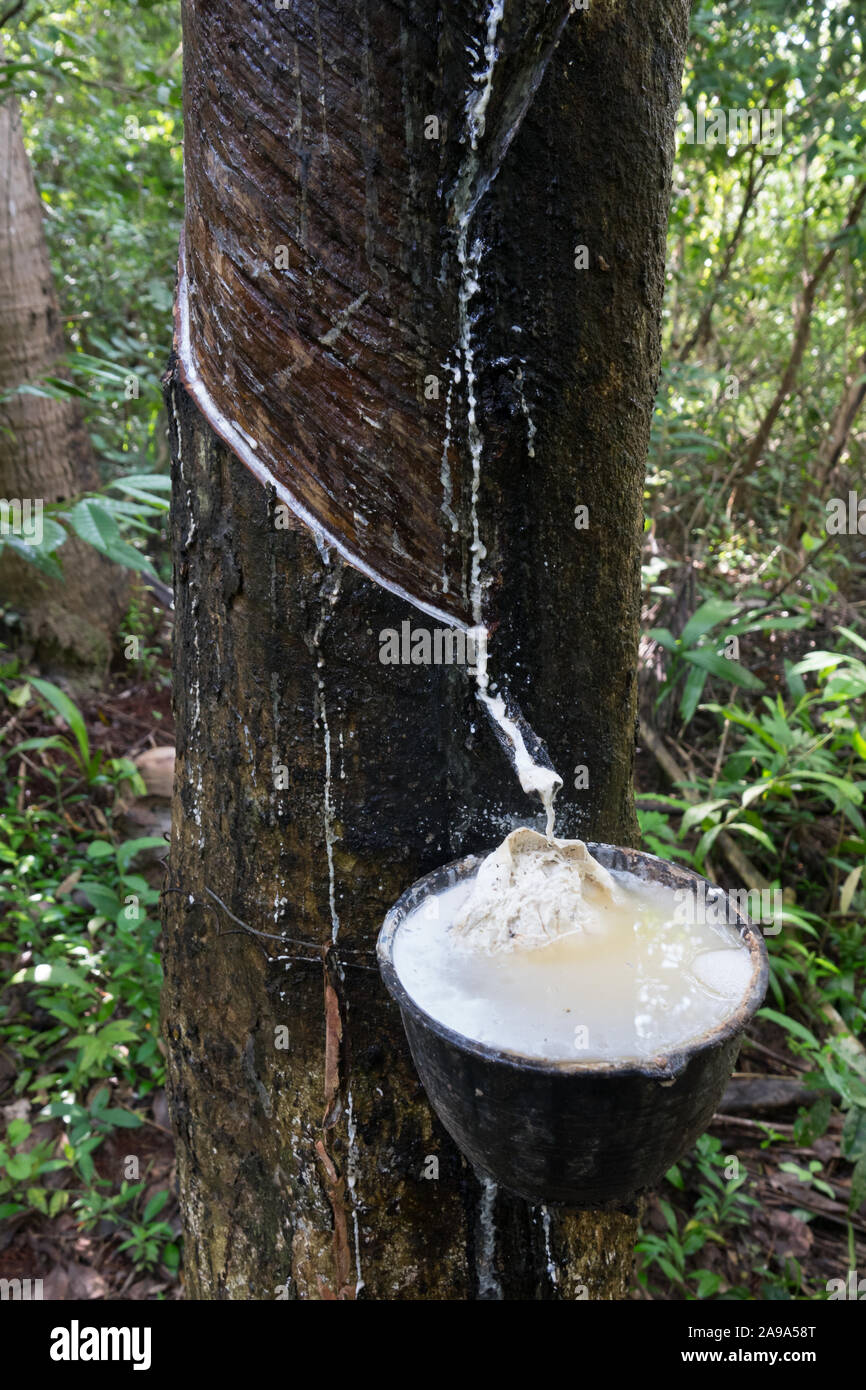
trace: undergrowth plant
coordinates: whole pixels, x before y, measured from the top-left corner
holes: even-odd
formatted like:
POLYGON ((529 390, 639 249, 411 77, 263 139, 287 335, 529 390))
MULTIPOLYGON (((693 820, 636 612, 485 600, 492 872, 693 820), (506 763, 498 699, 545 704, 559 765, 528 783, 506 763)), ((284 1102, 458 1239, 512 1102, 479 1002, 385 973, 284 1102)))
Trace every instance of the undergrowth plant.
MULTIPOLYGON (((794 1141, 807 1147, 825 1134, 836 1111, 844 1118, 839 1154, 852 1165, 848 1206, 853 1215, 866 1200, 866 1053, 857 1039, 866 1031, 866 891, 862 873, 866 861, 864 696, 866 692, 866 641, 852 629, 839 626, 840 651, 815 650, 796 663, 785 662, 786 694, 760 695, 754 705, 708 703, 699 707, 718 721, 720 738, 728 738, 727 750, 712 775, 696 776, 683 786, 684 796, 643 798, 653 804, 637 811, 648 848, 665 858, 680 858, 703 874, 723 832, 744 844, 759 874, 783 899, 767 938, 770 963, 770 999, 758 1015, 783 1030, 792 1053, 809 1064, 803 1081, 817 1093, 813 1105, 802 1108, 794 1129, 794 1141)), ((813 1161, 797 1167, 796 1175, 806 1186, 836 1194, 813 1161)), ((692 1253, 695 1239, 677 1246, 677 1258, 665 1257, 686 1289, 684 1255, 692 1253)), ((653 1237, 643 1254, 660 1253, 659 1238, 653 1237)), ((668 1244, 679 1239, 671 1229, 668 1244)))
POLYGON ((0 1141, 0 1220, 33 1211, 52 1218, 70 1207, 84 1229, 104 1218, 116 1223, 134 1262, 151 1269, 159 1260, 176 1269, 179 1254, 169 1225, 158 1219, 164 1202, 152 1198, 138 1211, 145 1183, 120 1183, 99 1175, 98 1151, 113 1132, 139 1129, 144 1121, 140 1103, 165 1081, 158 1035, 158 1011, 161 974, 157 945, 159 893, 136 868, 136 856, 165 842, 151 837, 123 841, 113 832, 113 793, 138 776, 132 763, 104 758, 92 746, 80 710, 61 690, 47 682, 31 679, 28 692, 9 680, 9 665, 0 690, 17 712, 35 695, 64 722, 62 734, 0 744, 0 943, 6 983, 0 995, 0 1050, 15 1070, 0 1101, 8 1121, 0 1141), (106 834, 95 836, 79 825, 75 810, 101 794, 106 834), (56 807, 43 794, 27 797, 27 777, 44 779, 57 795, 56 807))

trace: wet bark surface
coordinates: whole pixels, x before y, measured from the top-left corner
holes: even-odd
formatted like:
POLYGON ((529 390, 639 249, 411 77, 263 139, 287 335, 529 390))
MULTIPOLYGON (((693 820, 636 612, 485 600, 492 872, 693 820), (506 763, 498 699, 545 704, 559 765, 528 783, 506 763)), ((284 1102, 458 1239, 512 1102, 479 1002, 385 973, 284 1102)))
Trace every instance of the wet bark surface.
MULTIPOLYGON (((554 47, 554 7, 505 6, 501 86, 493 88, 473 176, 454 194, 463 168, 459 131, 440 151, 433 207, 425 205, 428 175, 411 156, 414 126, 391 126, 396 108, 444 113, 462 125, 487 9, 455 4, 388 6, 389 44, 376 28, 385 6, 296 6, 275 16, 252 4, 244 33, 217 48, 232 30, 231 6, 186 5, 191 219, 187 221, 188 302, 200 370, 218 391, 236 384, 231 419, 288 467, 303 434, 310 487, 366 515, 363 561, 391 583, 471 619, 471 544, 474 526, 487 550, 483 599, 494 678, 506 678, 564 778, 556 832, 622 844, 635 843, 631 779, 636 695, 641 487, 656 374, 669 172, 688 7, 665 2, 599 4, 573 16, 554 47), (251 169, 242 202, 253 222, 234 241, 203 212, 218 180, 207 141, 220 141, 261 65, 272 131, 268 145, 257 117, 259 144, 309 153, 305 183, 295 161, 284 170, 287 196, 251 169), (237 265, 277 222, 298 248, 308 238, 286 307, 291 334, 256 297, 237 265), (331 362, 320 341, 364 288, 380 284, 360 312, 387 320, 387 333, 357 331, 348 355, 331 362), (316 25, 348 97, 377 105, 354 113, 322 103, 316 25), (455 200, 466 209, 480 191, 464 246, 478 289, 468 287, 447 219, 455 200), (331 151, 346 148, 366 169, 322 172, 324 119, 331 151), (439 400, 400 395, 418 374, 440 374, 439 400), (442 451, 447 442, 456 530, 443 523, 442 451), (334 182, 331 220, 311 239, 325 194, 314 179, 334 182), (270 372, 300 361, 285 389, 269 396, 270 372), (355 419, 362 411, 388 425, 355 440, 355 419), (400 72, 419 71, 406 109, 400 72), (475 419, 469 418, 467 364, 474 379, 475 419), (576 247, 587 246, 587 268, 575 268, 576 247), (588 527, 575 527, 576 508, 588 508, 588 527)), ((413 878, 458 855, 490 848, 518 823, 539 824, 474 700, 472 678, 459 666, 383 665, 382 633, 431 619, 349 564, 280 505, 282 483, 269 486, 224 445, 226 412, 208 411, 187 370, 193 401, 174 370, 169 387, 174 463, 177 773, 171 892, 167 895, 164 1017, 187 1231, 187 1282, 195 1298, 362 1297, 391 1299, 622 1297, 630 1268, 634 1217, 544 1211, 478 1181, 430 1113, 394 1008, 378 978, 372 949, 384 912, 413 878), (253 939, 228 914, 279 939, 253 939)))
POLYGON ((204 424, 181 389, 174 390, 178 429, 174 528, 178 543, 177 680, 178 761, 163 1004, 186 1231, 188 1288, 193 1297, 271 1298, 352 1296, 360 1283, 369 1298, 573 1297, 583 1287, 621 1287, 632 1249, 609 1238, 629 1217, 560 1217, 494 1192, 476 1179, 430 1111, 411 1062, 398 1012, 381 984, 372 948, 386 908, 415 877, 454 856, 493 844, 511 825, 519 794, 487 727, 476 720, 464 673, 455 668, 391 667, 378 662, 379 632, 417 618, 406 604, 318 548, 305 530, 275 530, 272 500, 204 424), (286 938, 253 940, 219 907, 212 893, 251 928, 286 938))

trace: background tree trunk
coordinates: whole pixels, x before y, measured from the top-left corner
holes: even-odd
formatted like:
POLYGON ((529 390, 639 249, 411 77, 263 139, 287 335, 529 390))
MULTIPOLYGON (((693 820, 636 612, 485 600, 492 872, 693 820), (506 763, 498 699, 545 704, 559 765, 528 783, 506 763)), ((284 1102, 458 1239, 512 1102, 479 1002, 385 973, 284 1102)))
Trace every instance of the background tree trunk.
MULTIPOLYGON (((422 169, 423 122, 401 119, 416 98, 461 119, 465 108, 467 34, 483 52, 495 6, 420 3, 359 9, 334 2, 236 17, 230 4, 185 6, 190 288, 202 359, 182 372, 201 408, 223 393, 236 415, 208 411, 220 434, 232 439, 227 417, 266 449, 279 406, 249 353, 257 332, 281 333, 278 302, 270 318, 250 291, 236 305, 234 353, 207 301, 285 237, 300 167, 308 190, 335 168, 347 209, 346 245, 316 234, 317 198, 306 198, 296 235, 317 250, 293 285, 294 329, 316 353, 322 288, 339 260, 348 301, 365 293, 379 328, 391 319, 395 354, 421 375, 416 395, 400 408, 434 440, 437 464, 450 432, 461 563, 442 546, 449 587, 431 584, 437 517, 420 506, 401 531, 410 563, 388 575, 434 607, 469 592, 474 526, 484 542, 493 675, 505 677, 564 777, 556 831, 629 845, 637 838, 632 801, 643 470, 657 376, 669 178, 688 9, 685 0, 623 0, 574 14, 554 46, 543 6, 505 6, 500 89, 493 82, 472 239, 478 238, 477 290, 468 287, 430 175, 395 179, 388 148, 397 116, 411 171, 422 169), (284 197, 251 166, 266 140, 242 110, 231 134, 232 71, 266 52, 276 74, 281 59, 297 116, 284 197), (364 127, 330 102, 330 68, 363 72, 379 103, 364 127), (230 234, 231 206, 200 216, 202 189, 220 159, 220 188, 241 187, 255 247, 230 234), (389 238, 352 230, 353 150, 389 238), (447 360, 463 364, 451 395, 429 406, 419 384, 447 360), (471 301, 471 351, 449 356, 471 301), (205 289, 200 268, 207 225, 215 237, 205 289), (589 528, 575 529, 575 507, 588 507, 589 528), (588 247, 588 269, 575 269, 576 246, 588 247), (574 789, 574 767, 588 768, 588 786, 574 789), (223 122, 213 122, 203 103, 222 103, 223 122)), ((166 895, 164 1020, 185 1224, 188 1292, 199 1298, 615 1298, 624 1296, 631 1268, 635 1214, 534 1209, 475 1177, 429 1110, 372 952, 385 910, 416 876, 459 855, 494 846, 516 823, 538 823, 475 702, 472 682, 460 668, 381 664, 380 633, 426 620, 410 603, 362 574, 278 504, 283 477, 267 488, 228 450, 184 388, 175 365, 167 383, 174 463, 177 766, 170 892, 166 895), (278 938, 253 940, 237 921, 278 938)), ((376 399, 382 342, 361 331, 342 357, 341 398, 381 423, 380 489, 385 513, 398 517, 417 458, 400 444, 393 405, 376 399)), ((301 434, 314 470, 328 460, 364 508, 370 497, 313 396, 296 402, 287 456, 301 434)), ((466 171, 460 119, 454 119, 440 163, 466 171)), ((388 545, 378 533, 364 558, 384 572, 388 545)), ((271 91, 271 113, 289 110, 288 92, 271 91)))
MULTIPOLYGON (((74 399, 54 399, 16 392, 21 384, 38 382, 47 375, 64 376, 62 323, 44 235, 42 206, 23 140, 18 102, 10 99, 0 106, 0 397, 0 495, 5 499, 39 499, 46 504, 68 500, 99 482, 80 407, 74 399)), ((20 614, 24 634, 43 665, 102 670, 107 666, 130 587, 123 571, 72 535, 56 554, 63 569, 63 580, 55 580, 6 547, 0 554, 0 600, 20 614)))

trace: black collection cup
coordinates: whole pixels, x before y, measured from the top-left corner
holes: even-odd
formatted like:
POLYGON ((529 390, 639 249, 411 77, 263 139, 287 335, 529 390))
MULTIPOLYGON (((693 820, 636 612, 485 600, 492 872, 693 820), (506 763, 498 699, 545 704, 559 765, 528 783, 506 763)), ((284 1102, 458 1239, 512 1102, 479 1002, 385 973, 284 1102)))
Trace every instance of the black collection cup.
POLYGON ((405 918, 428 898, 475 874, 484 856, 470 856, 434 871, 413 884, 390 910, 379 934, 377 952, 383 981, 400 1009, 413 1060, 431 1105, 462 1152, 480 1173, 528 1201, 597 1209, 625 1204, 656 1183, 708 1126, 733 1071, 743 1032, 764 999, 769 973, 763 933, 730 904, 726 894, 692 871, 641 851, 590 843, 591 855, 607 870, 622 871, 675 890, 703 891, 714 910, 735 927, 750 952, 752 969, 749 986, 735 1013, 676 1051, 641 1061, 545 1061, 474 1042, 431 1017, 409 997, 392 963, 395 940, 405 918))

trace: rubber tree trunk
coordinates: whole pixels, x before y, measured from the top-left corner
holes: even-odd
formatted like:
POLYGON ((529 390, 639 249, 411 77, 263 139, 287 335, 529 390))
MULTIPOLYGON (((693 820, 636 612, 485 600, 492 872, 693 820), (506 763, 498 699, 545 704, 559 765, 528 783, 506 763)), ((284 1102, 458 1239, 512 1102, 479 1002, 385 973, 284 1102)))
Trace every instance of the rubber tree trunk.
MULTIPOLYGON (((45 376, 64 376, 62 324, 44 234, 42 205, 23 140, 20 109, 12 98, 0 106, 0 398, 0 496, 7 501, 54 503, 67 500, 99 483, 80 407, 74 399, 52 399, 18 391, 19 386, 40 382, 45 376)), ((100 673, 108 664, 130 587, 124 572, 72 535, 55 555, 63 567, 63 580, 53 579, 7 547, 0 551, 0 601, 17 611, 26 638, 42 665, 62 667, 75 674, 100 673)))
POLYGON ((686 0, 596 0, 587 12, 533 4, 497 4, 295 5, 291 8, 185 4, 187 219, 177 361, 166 379, 174 462, 177 765, 170 891, 166 894, 164 1022, 185 1229, 187 1290, 195 1298, 551 1299, 624 1297, 631 1271, 635 1213, 535 1209, 476 1178, 429 1110, 372 953, 384 911, 416 876, 456 856, 494 846, 516 823, 539 823, 478 709, 470 676, 456 665, 382 664, 382 633, 434 625, 412 602, 469 623, 479 575, 494 678, 505 679, 564 777, 556 832, 630 845, 636 836, 632 796, 643 474, 657 375, 669 179, 687 21, 686 0), (274 245, 289 245, 290 288, 271 275, 274 245), (440 113, 438 149, 425 146, 426 115, 440 113), (469 208, 470 236, 459 246, 460 214, 469 208), (289 495, 314 527, 282 504, 289 495))

